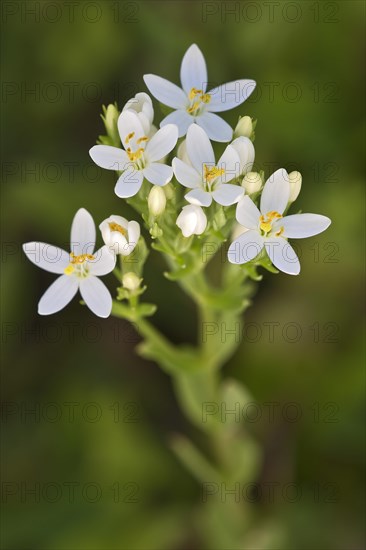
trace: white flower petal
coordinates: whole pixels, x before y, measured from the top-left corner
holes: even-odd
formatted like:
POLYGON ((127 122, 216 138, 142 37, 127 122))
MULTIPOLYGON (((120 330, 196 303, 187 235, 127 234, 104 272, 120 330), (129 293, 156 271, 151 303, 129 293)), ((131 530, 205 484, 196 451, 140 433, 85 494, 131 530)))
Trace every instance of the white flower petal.
POLYGON ((90 276, 80 281, 80 292, 82 297, 86 304, 93 313, 98 316, 104 318, 108 317, 110 315, 112 307, 112 299, 109 291, 102 281, 101 281, 96 277, 90 276))
POLYGON ((110 251, 109 247, 103 245, 98 251, 94 252, 93 256, 95 257, 95 260, 89 261, 87 262, 90 270, 91 275, 101 276, 110 273, 115 267, 116 261, 116 257, 114 253, 110 251))
POLYGON ((62 274, 65 268, 69 265, 70 259, 69 253, 55 246, 39 242, 29 242, 24 244, 23 245, 23 251, 31 262, 42 269, 53 273, 62 274))
POLYGON ((173 171, 172 167, 164 164, 158 163, 151 163, 143 170, 143 174, 146 179, 151 183, 155 185, 162 186, 166 185, 173 177, 173 171))
POLYGON ((143 180, 143 173, 140 171, 135 169, 132 164, 120 177, 117 182, 114 190, 117 196, 121 198, 128 198, 133 196, 137 194, 141 187, 143 180))
POLYGON ((298 214, 287 216, 277 222, 275 224, 284 227, 284 231, 283 236, 289 238, 304 238, 316 235, 326 230, 332 222, 328 217, 322 215, 302 213, 304 214, 298 214))
POLYGON ((172 162, 172 166, 174 171, 175 176, 179 183, 188 188, 195 188, 200 186, 202 182, 201 174, 200 174, 191 166, 180 160, 179 158, 175 157, 172 162))
POLYGON ((160 102, 172 108, 178 109, 185 108, 188 101, 186 95, 182 89, 165 79, 153 74, 146 74, 143 78, 147 87, 152 95, 160 102))
POLYGON ((164 157, 174 148, 177 142, 178 136, 178 129, 176 125, 172 124, 168 124, 163 127, 157 131, 147 144, 145 151, 145 155, 149 162, 153 162, 161 160, 164 157))
POLYGON ((76 212, 73 220, 71 230, 71 250, 75 255, 88 254, 92 254, 94 250, 96 237, 96 231, 94 221, 90 213, 86 209, 82 208, 76 212))
POLYGON ((188 95, 192 88, 196 88, 205 92, 207 85, 207 72, 206 63, 203 54, 196 44, 192 44, 188 49, 185 54, 182 61, 180 75, 182 87, 188 95))
POLYGON ((253 230, 249 230, 239 236, 230 246, 228 250, 228 259, 230 263, 237 264, 242 264, 252 260, 260 253, 264 245, 263 239, 257 231, 253 230))
POLYGON ((239 80, 221 85, 208 92, 211 96, 211 100, 208 106, 209 111, 214 112, 222 112, 236 107, 243 103, 250 95, 254 91, 256 84, 254 80, 244 79, 246 80, 239 80))
POLYGON ((238 154, 236 150, 230 145, 228 145, 217 163, 218 168, 222 169, 226 172, 217 178, 218 183, 227 183, 240 175, 240 159, 238 154))
POLYGON ((194 167, 201 176, 203 175, 204 165, 215 165, 215 158, 213 149, 209 139, 205 131, 199 126, 193 124, 188 129, 186 141, 187 153, 194 167))
POLYGON ((212 201, 212 195, 209 193, 199 188, 195 188, 185 195, 185 198, 189 203, 194 205, 207 207, 211 205, 212 201))
POLYGON ((206 111, 201 115, 197 117, 196 122, 200 127, 204 129, 210 139, 217 142, 227 142, 232 139, 233 131, 230 125, 219 116, 213 113, 206 111))
POLYGON ((182 137, 186 134, 189 127, 194 121, 193 117, 187 113, 187 110, 179 109, 169 114, 164 118, 160 124, 160 128, 168 124, 175 124, 178 128, 178 137, 182 137))
POLYGON ((239 202, 236 209, 236 218, 239 223, 244 227, 249 229, 253 229, 257 230, 259 225, 260 211, 254 203, 248 196, 244 196, 239 202))
POLYGON ((89 154, 93 161, 99 166, 105 169, 120 171, 124 170, 126 165, 129 161, 127 154, 124 150, 115 147, 104 145, 96 145, 89 150, 89 154))
POLYGON ((294 250, 288 242, 287 240, 281 237, 270 237, 265 240, 265 247, 268 255, 274 266, 282 272, 292 275, 298 275, 300 271, 300 263, 294 250))
POLYGON ((134 249, 139 240, 140 236, 140 225, 138 222, 134 221, 130 221, 128 224, 128 234, 129 244, 134 246, 133 247, 134 249))
POLYGON ((118 119, 118 129, 121 140, 124 147, 126 149, 131 146, 130 137, 128 137, 132 135, 135 142, 144 136, 145 132, 142 124, 137 113, 131 110, 122 111, 118 119))
POLYGON ((41 298, 38 305, 38 313, 41 315, 47 315, 55 313, 61 310, 70 302, 77 292, 79 285, 77 278, 73 276, 63 275, 56 279, 50 287, 46 291, 41 298))
POLYGON ((260 208, 263 215, 265 215, 269 212, 274 211, 282 214, 287 206, 290 194, 290 185, 287 171, 284 169, 279 169, 268 178, 265 184, 261 195, 260 208))
POLYGON ((219 204, 223 206, 228 206, 234 204, 239 201, 244 193, 244 189, 240 186, 231 184, 222 184, 212 193, 213 199, 219 204))
POLYGON ((240 173, 243 175, 251 171, 252 169, 255 158, 255 151, 254 146, 252 142, 249 138, 241 136, 235 139, 231 144, 231 145, 237 152, 239 156, 240 160, 241 169, 240 173))

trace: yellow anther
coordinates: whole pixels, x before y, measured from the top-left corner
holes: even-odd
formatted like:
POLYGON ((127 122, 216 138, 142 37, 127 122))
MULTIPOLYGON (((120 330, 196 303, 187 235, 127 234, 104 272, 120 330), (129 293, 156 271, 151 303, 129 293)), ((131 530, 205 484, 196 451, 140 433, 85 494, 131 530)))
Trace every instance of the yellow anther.
POLYGON ((146 136, 144 136, 142 137, 137 140, 137 144, 139 144, 143 142, 146 142, 150 139, 146 136))
POLYGON ((275 234, 275 236, 279 237, 280 236, 284 233, 284 227, 282 226, 275 234))
POLYGON ((203 91, 198 89, 194 87, 190 90, 188 98, 192 101, 196 96, 203 94, 203 91))
POLYGON ((130 140, 134 137, 135 133, 136 132, 133 132, 129 133, 125 139, 125 142, 126 144, 129 143, 130 140))
POLYGON ((279 219, 283 217, 282 215, 275 211, 271 211, 266 214, 266 216, 261 215, 260 218, 260 228, 263 232, 268 233, 272 230, 272 224, 274 220, 279 219))
POLYGON ((207 93, 200 95, 201 99, 201 101, 206 104, 208 104, 211 100, 211 95, 207 93))
POLYGON ((194 102, 192 106, 188 107, 187 110, 188 113, 192 113, 196 111, 200 106, 200 102, 196 101, 198 102, 194 102))
POLYGON ((144 148, 139 148, 137 151, 133 152, 132 152, 131 148, 127 148, 126 151, 131 162, 135 162, 135 161, 140 159, 144 151, 144 148))
POLYGON ((74 267, 72 264, 69 264, 64 270, 64 274, 69 275, 71 275, 73 273, 75 268, 74 267))
POLYGON ((204 165, 204 177, 205 181, 209 183, 213 180, 222 175, 225 173, 225 170, 219 168, 215 166, 211 167, 211 168, 206 165, 204 165))
POLYGON ((111 231, 116 231, 120 233, 124 236, 126 237, 127 235, 127 231, 120 225, 114 222, 110 222, 109 225, 111 231))

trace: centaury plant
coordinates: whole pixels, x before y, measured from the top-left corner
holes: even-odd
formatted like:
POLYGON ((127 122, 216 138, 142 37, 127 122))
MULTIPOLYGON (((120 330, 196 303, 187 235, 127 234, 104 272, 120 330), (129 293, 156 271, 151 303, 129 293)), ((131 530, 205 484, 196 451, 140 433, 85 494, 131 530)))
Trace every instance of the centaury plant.
MULTIPOLYGON (((248 116, 241 117, 234 131, 218 114, 242 104, 255 88, 254 80, 238 80, 207 91, 207 73, 205 60, 197 45, 192 45, 184 55, 180 69, 181 88, 159 76, 150 74, 143 77, 148 90, 161 104, 166 115, 157 128, 154 124, 154 110, 150 95, 140 92, 119 111, 117 104, 102 108, 106 132, 90 150, 90 156, 98 166, 116 172, 115 194, 122 199, 120 213, 111 215, 99 225, 104 246, 94 253, 96 234, 93 219, 84 208, 77 212, 72 223, 70 252, 44 243, 26 243, 23 249, 29 259, 43 269, 59 275, 40 300, 38 310, 41 315, 56 313, 68 304, 79 289, 83 300, 93 313, 101 317, 115 316, 135 323, 143 340, 136 349, 140 355, 154 361, 171 376, 182 410, 195 426, 206 434, 208 444, 203 453, 185 436, 175 436, 171 442, 173 450, 195 477, 202 483, 246 482, 256 480, 261 464, 261 451, 242 425, 221 421, 219 403, 231 410, 238 402, 243 406, 251 400, 248 390, 238 381, 221 379, 220 370, 238 346, 234 338, 207 338, 207 327, 236 326, 252 299, 255 286, 262 278, 259 269, 296 275, 300 272, 300 263, 288 240, 313 236, 325 230, 330 224, 329 218, 316 214, 286 213, 299 194, 302 180, 299 173, 279 169, 265 180, 263 172, 253 172, 255 122, 248 116), (199 332, 196 345, 176 346, 150 322, 158 305, 144 302, 143 295, 150 281, 144 279, 144 268, 150 249, 162 255, 167 266, 164 276, 183 290, 197 306, 199 332), (119 284, 113 299, 100 277, 113 271, 119 284), (136 220, 128 221, 122 214, 125 200, 136 212, 136 220), (220 157, 215 157, 211 141, 228 143, 220 157), (212 261, 218 253, 225 261, 215 263, 215 277, 210 276, 212 261)), ((214 536, 217 547, 241 548, 250 533, 252 518, 246 504, 233 502, 224 509, 219 498, 214 498, 199 517, 202 530, 208 517, 220 517, 214 536)))

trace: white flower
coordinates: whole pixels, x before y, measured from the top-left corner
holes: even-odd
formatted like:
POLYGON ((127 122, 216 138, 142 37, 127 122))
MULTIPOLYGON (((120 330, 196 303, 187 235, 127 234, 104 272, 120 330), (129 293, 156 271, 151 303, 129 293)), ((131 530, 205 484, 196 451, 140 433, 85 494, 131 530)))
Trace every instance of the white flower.
POLYGON ((131 110, 124 110, 118 118, 118 129, 124 149, 103 145, 97 145, 91 148, 89 153, 94 162, 99 166, 103 168, 122 172, 115 187, 115 193, 122 198, 127 198, 136 195, 141 187, 144 177, 152 184, 162 186, 166 185, 172 179, 173 171, 171 167, 159 162, 163 158, 175 147, 178 137, 177 127, 173 124, 169 124, 160 129, 150 139, 146 134, 138 114, 131 110))
POLYGON ((260 210, 247 195, 237 204, 236 219, 241 225, 249 229, 231 244, 228 251, 228 258, 231 263, 242 264, 254 259, 264 247, 270 259, 276 268, 288 274, 297 275, 300 271, 300 263, 294 250, 287 241, 288 238, 304 238, 319 234, 328 228, 332 220, 324 216, 315 214, 298 214, 282 217, 289 201, 290 187, 287 171, 279 168, 266 182, 261 197, 260 210))
POLYGON ((245 137, 238 137, 230 144, 237 152, 239 156, 240 162, 240 175, 244 175, 249 172, 250 172, 253 166, 255 157, 255 151, 254 146, 252 142, 249 138, 245 137))
POLYGON ((124 256, 128 256, 132 253, 136 246, 140 236, 140 226, 138 222, 134 221, 128 221, 123 217, 116 215, 112 215, 103 221, 99 226, 105 244, 112 254, 120 254, 124 256))
POLYGON ((176 221, 177 226, 180 228, 184 236, 185 237, 189 237, 194 234, 198 235, 202 234, 205 230, 207 225, 207 218, 200 206, 192 205, 188 205, 183 207, 181 212, 178 217, 176 221))
POLYGON ((158 186, 153 186, 149 194, 148 199, 148 205, 149 211, 152 215, 157 217, 163 213, 165 209, 166 205, 166 197, 164 189, 158 186))
POLYGON ((43 295, 38 304, 38 314, 47 315, 58 312, 68 304, 79 290, 83 299, 92 312, 101 317, 107 317, 111 314, 112 302, 111 295, 103 282, 99 280, 98 276, 105 275, 113 270, 115 266, 115 257, 111 255, 106 245, 94 253, 96 233, 93 218, 85 209, 80 208, 74 217, 71 230, 71 252, 69 253, 55 246, 39 242, 30 242, 23 245, 23 249, 29 260, 39 267, 47 271, 61 275, 47 290, 43 295))
POLYGON ((161 122, 161 127, 171 122, 179 127, 179 137, 185 135, 190 125, 195 122, 204 129, 212 140, 226 142, 231 140, 233 132, 230 126, 220 117, 214 113, 229 110, 243 103, 254 90, 256 83, 252 80, 238 80, 216 87, 207 93, 206 90, 208 81, 206 65, 204 57, 197 45, 193 44, 186 52, 182 61, 180 74, 182 89, 165 79, 153 74, 144 75, 144 80, 151 94, 159 101, 175 110, 171 113, 161 122))
POLYGON ((153 126, 154 111, 151 99, 149 95, 144 92, 140 92, 135 95, 135 97, 128 100, 122 110, 122 112, 128 110, 132 110, 136 112, 143 127, 146 136, 151 137, 157 131, 155 126, 153 126))
POLYGON ((187 201, 193 204, 207 207, 211 205, 213 199, 218 203, 224 206, 232 205, 238 201, 244 193, 244 189, 237 185, 226 183, 239 175, 240 171, 240 159, 238 154, 232 146, 228 145, 217 164, 215 162, 214 152, 209 139, 205 131, 197 125, 192 125, 188 130, 186 142, 187 152, 192 165, 187 164, 176 157, 172 163, 175 176, 179 183, 188 188, 192 189, 185 197, 187 201))

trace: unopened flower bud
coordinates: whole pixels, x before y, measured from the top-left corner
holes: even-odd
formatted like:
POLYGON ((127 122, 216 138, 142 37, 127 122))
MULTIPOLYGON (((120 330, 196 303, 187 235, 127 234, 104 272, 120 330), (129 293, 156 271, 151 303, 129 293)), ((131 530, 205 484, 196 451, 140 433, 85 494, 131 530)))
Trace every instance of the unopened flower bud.
POLYGON ((117 123, 119 115, 120 114, 115 104, 110 104, 106 107, 103 106, 103 111, 104 115, 102 115, 107 134, 114 142, 118 143, 119 140, 119 136, 117 127, 117 123))
POLYGON ((247 116, 245 116, 240 118, 238 122, 234 131, 234 137, 239 137, 241 136, 250 138, 252 134, 253 130, 253 123, 251 117, 247 116))
POLYGON ((204 212, 200 206, 194 205, 188 205, 183 208, 176 221, 177 226, 182 230, 183 236, 187 238, 194 234, 198 235, 202 234, 205 230, 207 225, 207 218, 204 212))
POLYGON ((133 272, 129 272, 125 274, 124 273, 122 280, 123 287, 128 290, 132 291, 136 291, 139 287, 142 280, 133 272))
POLYGON ((302 183, 302 178, 301 173, 297 171, 293 171, 288 175, 290 186, 290 195, 289 202, 294 202, 298 196, 300 192, 302 183))
POLYGON ((162 187, 154 185, 151 190, 148 197, 148 204, 149 212, 155 217, 160 215, 164 212, 166 205, 166 196, 164 191, 162 187))
POLYGON ((256 172, 248 172, 244 177, 241 184, 245 189, 246 193, 249 195, 253 194, 261 190, 262 184, 262 180, 260 174, 256 172))

